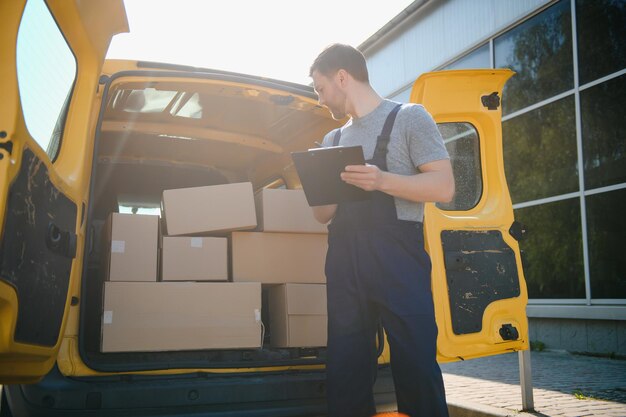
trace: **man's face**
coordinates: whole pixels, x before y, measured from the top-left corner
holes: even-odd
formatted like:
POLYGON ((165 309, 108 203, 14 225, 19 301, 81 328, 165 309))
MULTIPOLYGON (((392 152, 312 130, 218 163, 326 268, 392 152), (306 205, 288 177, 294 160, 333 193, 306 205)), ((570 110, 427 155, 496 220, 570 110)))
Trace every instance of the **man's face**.
POLYGON ((319 104, 328 108, 332 116, 336 120, 342 120, 346 115, 346 94, 340 86, 337 72, 334 76, 326 76, 315 70, 312 74, 314 88, 318 96, 318 100, 319 104))

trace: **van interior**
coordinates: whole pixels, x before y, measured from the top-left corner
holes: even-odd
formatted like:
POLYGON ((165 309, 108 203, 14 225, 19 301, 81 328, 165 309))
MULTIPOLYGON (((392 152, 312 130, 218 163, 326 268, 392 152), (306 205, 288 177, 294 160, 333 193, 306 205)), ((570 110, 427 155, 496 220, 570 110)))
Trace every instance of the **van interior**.
POLYGON ((163 190, 251 181, 255 191, 264 187, 299 188, 299 182, 289 152, 309 149, 328 132, 340 124, 318 105, 313 89, 294 84, 217 72, 209 74, 188 74, 154 71, 150 73, 119 73, 110 78, 104 93, 94 151, 82 291, 83 306, 80 323, 80 353, 86 364, 97 370, 114 372, 174 368, 232 368, 324 363, 325 348, 299 348, 273 349, 269 347, 271 332, 268 319, 267 290, 262 291, 262 320, 265 325, 263 347, 258 349, 101 353, 100 348, 104 274, 103 264, 108 249, 103 236, 103 226, 110 213, 120 212, 158 215, 163 190))

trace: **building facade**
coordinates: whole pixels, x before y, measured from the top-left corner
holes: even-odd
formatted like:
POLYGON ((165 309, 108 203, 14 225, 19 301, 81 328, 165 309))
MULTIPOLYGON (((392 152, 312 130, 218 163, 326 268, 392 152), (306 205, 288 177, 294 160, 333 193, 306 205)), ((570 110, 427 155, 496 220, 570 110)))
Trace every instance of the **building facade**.
POLYGON ((517 220, 527 227, 528 235, 520 244, 529 297, 530 341, 550 349, 626 356, 626 0, 419 0, 414 2, 388 24, 358 47, 366 56, 373 86, 382 95, 398 101, 408 101, 412 83, 421 73, 436 70, 471 68, 510 68, 516 72, 503 91, 503 142, 505 170, 517 220))

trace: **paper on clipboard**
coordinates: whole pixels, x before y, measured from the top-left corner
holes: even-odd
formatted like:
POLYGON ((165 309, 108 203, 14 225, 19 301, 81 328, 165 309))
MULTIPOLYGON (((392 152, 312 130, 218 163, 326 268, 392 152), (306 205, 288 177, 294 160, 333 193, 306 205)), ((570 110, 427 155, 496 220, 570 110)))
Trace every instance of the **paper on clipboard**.
POLYGON ((347 165, 364 165, 365 163, 362 146, 332 147, 311 149, 303 152, 292 152, 291 155, 300 179, 309 206, 318 206, 353 201, 365 200, 370 198, 370 193, 355 186, 345 183, 340 176, 347 165))

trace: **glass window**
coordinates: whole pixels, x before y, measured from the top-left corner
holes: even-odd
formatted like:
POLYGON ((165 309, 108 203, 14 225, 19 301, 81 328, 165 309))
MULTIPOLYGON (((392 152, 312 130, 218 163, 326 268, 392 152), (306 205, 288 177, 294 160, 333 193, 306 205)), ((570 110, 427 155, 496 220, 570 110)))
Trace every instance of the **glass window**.
POLYGON ((566 1, 561 1, 494 40, 495 58, 495 68, 509 68, 515 71, 516 75, 509 80, 505 86, 503 94, 503 113, 508 114, 573 88, 573 69, 570 3, 566 1))
POLYGON ((584 167, 585 177, 585 188, 589 189, 626 182, 626 121, 624 109, 626 105, 626 74, 619 77, 580 92, 584 167))
POLYGON ((172 109, 170 113, 175 116, 181 117, 198 119, 202 118, 202 111, 203 109, 200 103, 200 97, 198 93, 182 93, 180 95, 180 99, 172 109))
POLYGON ((525 225, 528 231, 526 239, 520 241, 523 268, 528 288, 529 298, 586 298, 585 289, 581 232, 580 203, 579 199, 570 199, 561 201, 518 209, 515 210, 515 219, 525 225))
POLYGON ((472 69, 491 68, 490 58, 489 54, 490 52, 489 44, 486 44, 450 64, 442 69, 472 69))
POLYGON ((117 91, 112 101, 112 108, 114 109, 132 113, 138 112, 143 113, 159 113, 164 111, 176 97, 177 100, 181 93, 175 91, 159 90, 151 87, 143 89, 121 90, 117 91))
POLYGON ((146 207, 128 206, 118 205, 118 213, 130 214, 151 215, 155 215, 160 216, 162 211, 158 208, 152 207, 146 207))
POLYGON ((577 150, 574 97, 570 96, 529 112, 518 116, 503 123, 503 145, 505 170, 512 200, 517 203, 578 191, 579 187, 577 160, 577 150))
POLYGON ((480 151, 478 134, 476 130, 471 124, 465 123, 443 123, 438 125, 440 131, 449 154, 454 174, 456 191, 453 200, 448 203, 437 203, 437 207, 446 210, 468 210, 476 206, 480 199, 482 194, 482 183, 480 159, 480 151))
POLYGON ((128 194, 119 194, 117 197, 118 212, 128 214, 137 214, 160 215, 161 213, 159 202, 154 202, 152 197, 147 196, 128 194))
POLYGON ((72 52, 43 0, 29 0, 26 4, 18 32, 16 50, 17 77, 21 104, 26 126, 33 139, 46 151, 52 160, 56 157, 71 93, 76 76, 76 61, 72 52))
POLYGON ((124 89, 118 90, 113 94, 109 104, 109 108, 127 113, 159 113, 167 111, 173 116, 186 118, 197 119, 202 118, 202 114, 203 109, 201 101, 201 96, 197 93, 180 91, 162 90, 157 88, 149 87, 142 89, 124 89))
POLYGON ((582 85, 599 78, 626 68, 626 0, 576 0, 576 12, 578 44, 579 82, 582 85))
POLYGON ((586 201, 591 293, 591 298, 626 298, 626 258, 624 254, 624 238, 626 234, 626 189, 613 191, 589 196, 586 201))

